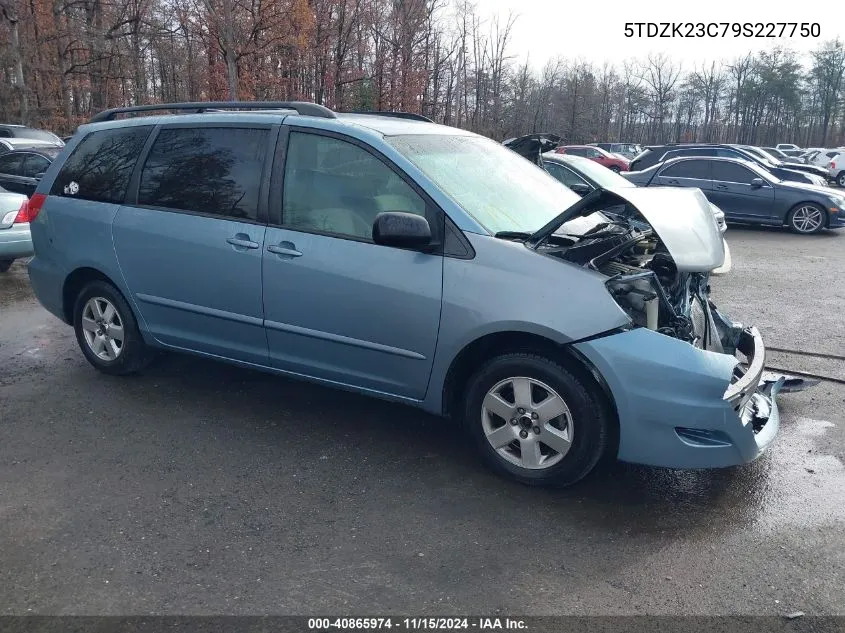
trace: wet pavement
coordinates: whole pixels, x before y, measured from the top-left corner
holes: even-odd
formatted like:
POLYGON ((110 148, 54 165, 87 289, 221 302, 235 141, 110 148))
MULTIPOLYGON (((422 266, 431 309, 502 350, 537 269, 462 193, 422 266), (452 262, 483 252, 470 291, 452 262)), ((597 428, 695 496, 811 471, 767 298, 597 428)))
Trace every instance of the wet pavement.
MULTIPOLYGON (((193 358, 166 355, 141 376, 120 379, 99 375, 83 360, 70 330, 39 307, 30 294, 23 266, 0 276, 0 614, 282 613, 287 614, 459 613, 586 614, 845 614, 845 386, 825 381, 808 392, 781 396, 782 432, 772 449, 752 465, 717 471, 680 471, 612 464, 569 491, 544 491, 513 484, 485 471, 450 423, 414 410, 193 358)), ((736 318, 759 325, 769 346, 845 354, 844 294, 835 272, 845 269, 845 232, 810 239, 777 231, 733 228, 728 232, 735 272, 713 282, 715 303, 736 318)), ((828 370, 809 356, 807 371, 828 370)))

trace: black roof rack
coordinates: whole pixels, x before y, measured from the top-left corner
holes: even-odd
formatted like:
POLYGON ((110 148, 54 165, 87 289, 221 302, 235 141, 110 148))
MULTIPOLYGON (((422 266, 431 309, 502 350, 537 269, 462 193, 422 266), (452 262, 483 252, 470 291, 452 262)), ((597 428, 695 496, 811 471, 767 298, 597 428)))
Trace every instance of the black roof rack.
POLYGON ((420 114, 398 111, 368 111, 361 110, 357 111, 347 111, 342 114, 353 114, 374 115, 420 121, 429 122, 433 123, 433 120, 420 114))
POLYGON ((312 102, 290 101, 256 101, 252 102, 234 101, 214 101, 212 102, 192 102, 161 104, 152 104, 114 108, 102 111, 91 117, 89 121, 91 123, 114 120, 118 114, 132 114, 170 110, 189 110, 195 113, 201 113, 209 111, 242 110, 265 110, 282 109, 293 110, 302 115, 326 118, 336 118, 336 114, 326 107, 312 102))

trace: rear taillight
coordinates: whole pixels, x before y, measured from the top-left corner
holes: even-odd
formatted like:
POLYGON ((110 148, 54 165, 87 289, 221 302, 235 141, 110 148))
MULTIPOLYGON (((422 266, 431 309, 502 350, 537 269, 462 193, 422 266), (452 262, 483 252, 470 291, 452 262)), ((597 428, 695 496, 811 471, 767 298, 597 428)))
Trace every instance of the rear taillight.
POLYGON ((46 199, 45 194, 34 194, 29 200, 24 200, 15 219, 15 223, 30 223, 36 219, 46 199))
POLYGON ((831 161, 833 162, 830 162, 829 167, 830 169, 834 169, 836 168, 836 164, 835 161, 831 161))

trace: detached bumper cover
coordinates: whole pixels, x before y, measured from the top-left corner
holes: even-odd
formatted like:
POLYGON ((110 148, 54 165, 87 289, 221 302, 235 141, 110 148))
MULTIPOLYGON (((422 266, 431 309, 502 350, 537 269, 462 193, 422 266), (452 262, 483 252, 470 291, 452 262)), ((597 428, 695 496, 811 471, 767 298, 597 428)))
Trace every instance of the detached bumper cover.
POLYGON ((676 468, 707 468, 732 466, 755 460, 776 437, 779 426, 779 415, 775 399, 783 381, 761 383, 765 359, 765 349, 757 328, 744 329, 737 347, 747 359, 747 369, 733 356, 698 349, 687 343, 643 328, 575 344, 576 349, 592 363, 605 379, 615 400, 620 426, 619 459, 633 463, 676 468))

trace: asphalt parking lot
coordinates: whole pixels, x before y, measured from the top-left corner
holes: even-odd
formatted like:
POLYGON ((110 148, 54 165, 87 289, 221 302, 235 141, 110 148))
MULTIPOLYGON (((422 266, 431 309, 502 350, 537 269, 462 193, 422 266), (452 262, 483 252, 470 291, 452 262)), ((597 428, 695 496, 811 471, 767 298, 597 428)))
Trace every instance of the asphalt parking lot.
MULTIPOLYGON (((101 376, 84 361, 71 331, 41 308, 30 294, 25 268, 20 263, 0 279, 0 614, 482 614, 789 614, 845 614, 845 385, 826 381, 809 391, 781 396, 782 429, 774 448, 752 465, 718 471, 672 471, 616 464, 565 492, 529 489, 486 472, 450 423, 398 406, 188 357, 165 356, 142 375, 123 379, 101 376)), ((735 271, 713 281, 715 303, 734 318, 759 325, 769 346, 788 351, 771 352, 770 363, 845 380, 845 364, 834 358, 794 354, 794 350, 844 356, 845 231, 804 238, 778 230, 731 227, 728 233, 735 271)))

